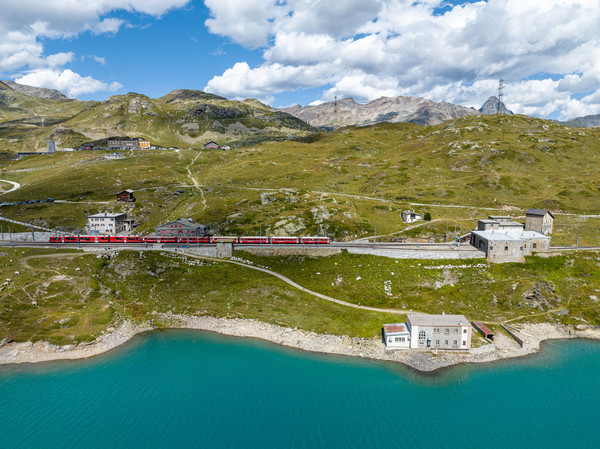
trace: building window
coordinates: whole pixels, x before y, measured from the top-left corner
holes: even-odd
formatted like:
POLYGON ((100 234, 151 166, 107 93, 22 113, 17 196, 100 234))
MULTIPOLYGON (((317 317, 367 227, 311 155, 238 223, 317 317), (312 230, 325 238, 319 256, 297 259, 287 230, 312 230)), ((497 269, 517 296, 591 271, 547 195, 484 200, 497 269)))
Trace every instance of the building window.
POLYGON ((508 246, 505 246, 504 250, 507 251, 508 251, 509 247, 508 249, 508 246))
POLYGON ((392 343, 392 337, 389 337, 388 342, 391 343, 392 343))
POLYGON ((439 333, 440 332, 439 328, 434 328, 433 331, 435 333, 439 333))
POLYGON ((465 341, 463 341, 462 344, 464 346, 466 346, 467 342, 465 341))
POLYGON ((459 328, 455 328, 454 331, 455 334, 458 333, 459 330, 457 329, 459 328))
POLYGON ((445 340, 445 345, 448 345, 448 340, 445 340))
POLYGON ((438 345, 439 347, 440 341, 441 340, 436 340, 436 345, 438 345))
POLYGON ((422 331, 419 331, 419 340, 425 340, 426 336, 426 334, 424 330, 420 330, 422 331))
POLYGON ((532 247, 535 248, 537 248, 537 243, 533 243, 532 247))
POLYGON ((456 340, 454 340, 454 344, 455 346, 458 345, 458 341, 456 340))
POLYGON ((449 334, 449 330, 450 329, 446 328, 444 333, 447 335, 449 334))
POLYGON ((463 331, 463 333, 467 333, 469 331, 465 328, 463 331))

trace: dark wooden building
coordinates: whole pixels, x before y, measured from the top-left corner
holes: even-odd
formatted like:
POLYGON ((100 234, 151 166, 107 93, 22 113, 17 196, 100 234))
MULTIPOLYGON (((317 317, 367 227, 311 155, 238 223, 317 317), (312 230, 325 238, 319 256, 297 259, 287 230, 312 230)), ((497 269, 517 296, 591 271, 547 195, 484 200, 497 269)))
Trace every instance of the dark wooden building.
POLYGON ((129 189, 117 193, 116 198, 117 196, 117 201, 128 202, 134 202, 135 200, 134 193, 133 195, 133 190, 129 189))

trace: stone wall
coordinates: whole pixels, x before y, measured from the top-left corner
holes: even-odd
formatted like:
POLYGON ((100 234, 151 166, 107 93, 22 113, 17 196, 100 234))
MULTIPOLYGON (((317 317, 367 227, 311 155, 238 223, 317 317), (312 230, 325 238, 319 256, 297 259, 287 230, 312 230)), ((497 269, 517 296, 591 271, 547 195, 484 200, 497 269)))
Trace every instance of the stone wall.
MULTIPOLYGON (((444 247, 429 248, 425 247, 421 248, 387 248, 365 247, 348 248, 347 251, 353 254, 366 254, 399 259, 462 259, 485 258, 487 254, 470 246, 462 247, 444 247)), ((334 247, 291 247, 279 248, 275 247, 251 248, 235 247, 238 249, 246 251, 259 256, 273 256, 302 255, 314 257, 324 257, 340 253, 343 249, 334 247)))
POLYGON ((17 233, 13 232, 9 234, 7 227, 3 225, 3 234, 0 234, 0 240, 5 241, 9 241, 11 238, 13 242, 26 242, 24 241, 33 242, 31 241, 40 242, 48 242, 49 237, 56 234, 50 232, 34 231, 33 238, 31 232, 23 232, 17 233))
POLYGON ((430 259, 434 260, 445 259, 463 259, 486 258, 486 253, 469 246, 463 247, 450 247, 446 249, 436 248, 437 249, 425 248, 416 249, 368 248, 349 248, 348 252, 354 254, 368 254, 385 257, 400 259, 430 259))
POLYGON ((341 253, 341 248, 321 247, 284 247, 286 248, 278 247, 260 247, 248 248, 237 246, 236 249, 245 251, 260 256, 277 256, 300 255, 314 257, 325 257, 341 253))

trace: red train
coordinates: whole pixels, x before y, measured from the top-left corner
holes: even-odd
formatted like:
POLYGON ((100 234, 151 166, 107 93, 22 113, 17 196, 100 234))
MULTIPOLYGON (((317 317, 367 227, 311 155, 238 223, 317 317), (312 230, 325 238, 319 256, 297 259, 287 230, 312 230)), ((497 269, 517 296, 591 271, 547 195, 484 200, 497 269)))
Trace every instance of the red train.
POLYGON ((141 237, 137 236, 82 235, 80 236, 51 236, 48 243, 101 243, 114 244, 137 243, 149 244, 162 243, 199 244, 226 242, 240 244, 330 244, 330 237, 309 236, 303 237, 288 237, 244 236, 240 237, 232 236, 180 237, 148 236, 141 237))

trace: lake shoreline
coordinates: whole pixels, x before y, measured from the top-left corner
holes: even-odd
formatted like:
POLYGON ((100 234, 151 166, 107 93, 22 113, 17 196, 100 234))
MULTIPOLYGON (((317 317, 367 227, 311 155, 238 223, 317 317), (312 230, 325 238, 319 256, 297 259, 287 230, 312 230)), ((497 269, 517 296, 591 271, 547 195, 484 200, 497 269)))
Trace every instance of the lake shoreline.
MULTIPOLYGON (((213 332, 229 336, 260 339, 295 349, 325 354, 356 357, 401 363, 419 372, 428 373, 459 364, 486 363, 525 356, 539 352, 541 342, 554 339, 568 339, 583 338, 600 340, 600 326, 581 326, 574 327, 547 323, 537 324, 519 324, 524 342, 522 349, 514 340, 504 333, 497 333, 495 342, 466 352, 446 351, 386 350, 380 338, 363 338, 316 333, 299 329, 284 327, 249 319, 236 319, 168 314, 161 314, 156 317, 161 323, 160 328, 191 329, 213 332)), ((57 346, 46 342, 0 343, 0 365, 48 362, 58 360, 72 360, 92 357, 105 353, 122 345, 138 334, 158 329, 150 323, 135 324, 126 320, 117 327, 110 328, 93 342, 76 345, 57 346)))

